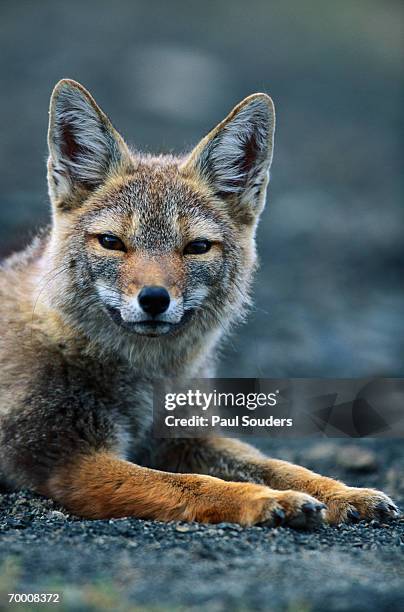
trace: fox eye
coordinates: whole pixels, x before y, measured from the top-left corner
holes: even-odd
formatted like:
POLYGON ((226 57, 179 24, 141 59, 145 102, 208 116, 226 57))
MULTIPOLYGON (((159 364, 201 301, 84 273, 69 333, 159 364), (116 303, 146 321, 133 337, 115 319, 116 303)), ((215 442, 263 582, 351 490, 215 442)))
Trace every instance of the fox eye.
POLYGON ((184 254, 200 255, 206 253, 211 249, 212 243, 208 240, 200 239, 202 240, 196 240, 191 242, 187 244, 184 250, 184 254))
POLYGON ((99 242, 102 247, 106 249, 113 250, 126 251, 125 246, 121 239, 113 235, 109 234, 101 234, 97 236, 99 242))

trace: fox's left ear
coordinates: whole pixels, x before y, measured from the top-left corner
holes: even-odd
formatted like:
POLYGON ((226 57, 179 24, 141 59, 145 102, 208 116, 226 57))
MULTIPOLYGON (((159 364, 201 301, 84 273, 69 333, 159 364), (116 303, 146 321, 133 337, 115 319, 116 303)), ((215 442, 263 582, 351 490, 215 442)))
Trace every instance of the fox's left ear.
POLYGON ((55 86, 50 103, 48 141, 49 150, 48 171, 48 180, 50 197, 56 209, 69 210, 77 206, 95 189, 104 183, 108 176, 119 170, 131 167, 131 158, 127 145, 89 93, 81 84, 69 79, 63 79, 55 86))
POLYGON ((235 107, 229 115, 198 144, 184 164, 182 171, 189 175, 196 172, 214 191, 216 195, 229 202, 246 222, 253 220, 258 216, 265 204, 265 194, 269 176, 269 171, 272 160, 275 119, 274 105, 270 97, 263 93, 257 93, 248 97, 235 107))

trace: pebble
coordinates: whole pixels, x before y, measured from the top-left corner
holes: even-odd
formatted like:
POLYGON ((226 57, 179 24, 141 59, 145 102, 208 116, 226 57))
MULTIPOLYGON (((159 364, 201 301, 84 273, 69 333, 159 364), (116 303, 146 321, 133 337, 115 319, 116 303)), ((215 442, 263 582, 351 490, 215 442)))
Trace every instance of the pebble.
POLYGON ((62 520, 67 520, 69 516, 60 511, 55 510, 48 512, 48 518, 62 520))
POLYGON ((188 532, 193 530, 192 529, 189 525, 185 524, 178 524, 180 525, 176 525, 175 530, 182 533, 188 532))

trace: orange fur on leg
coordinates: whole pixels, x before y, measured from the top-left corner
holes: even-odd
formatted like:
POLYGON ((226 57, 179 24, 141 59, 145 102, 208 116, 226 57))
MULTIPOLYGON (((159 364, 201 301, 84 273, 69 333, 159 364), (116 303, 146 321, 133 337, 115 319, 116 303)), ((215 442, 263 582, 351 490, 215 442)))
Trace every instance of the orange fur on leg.
POLYGON ((55 473, 50 479, 44 492, 64 505, 72 512, 88 518, 107 518, 129 516, 166 521, 171 520, 193 520, 212 523, 223 522, 235 522, 245 525, 267 522, 275 524, 285 517, 302 520, 305 504, 316 502, 310 496, 290 491, 274 491, 264 486, 248 483, 226 482, 214 477, 202 475, 168 473, 141 467, 119 459, 106 452, 100 452, 80 457, 55 473))

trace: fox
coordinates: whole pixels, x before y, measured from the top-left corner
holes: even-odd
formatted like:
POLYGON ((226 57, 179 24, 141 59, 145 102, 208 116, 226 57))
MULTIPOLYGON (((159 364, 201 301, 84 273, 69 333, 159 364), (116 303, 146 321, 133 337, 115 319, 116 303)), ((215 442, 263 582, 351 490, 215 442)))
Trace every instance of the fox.
POLYGON ((272 99, 265 93, 254 93, 243 100, 188 153, 181 156, 143 154, 129 147, 87 90, 74 80, 63 79, 55 86, 50 100, 47 175, 52 221, 26 249, 5 259, 0 270, 0 312, 2 327, 0 345, 0 481, 13 490, 24 488, 54 500, 71 514, 89 519, 129 517, 162 521, 230 522, 246 526, 261 525, 313 529, 325 524, 394 518, 400 513, 392 500, 380 490, 353 487, 283 460, 269 457, 250 445, 231 438, 210 436, 197 439, 155 439, 152 434, 152 388, 155 378, 214 377, 222 344, 236 323, 243 320, 251 302, 251 283, 257 264, 256 229, 264 208, 273 154, 275 115, 272 99))

